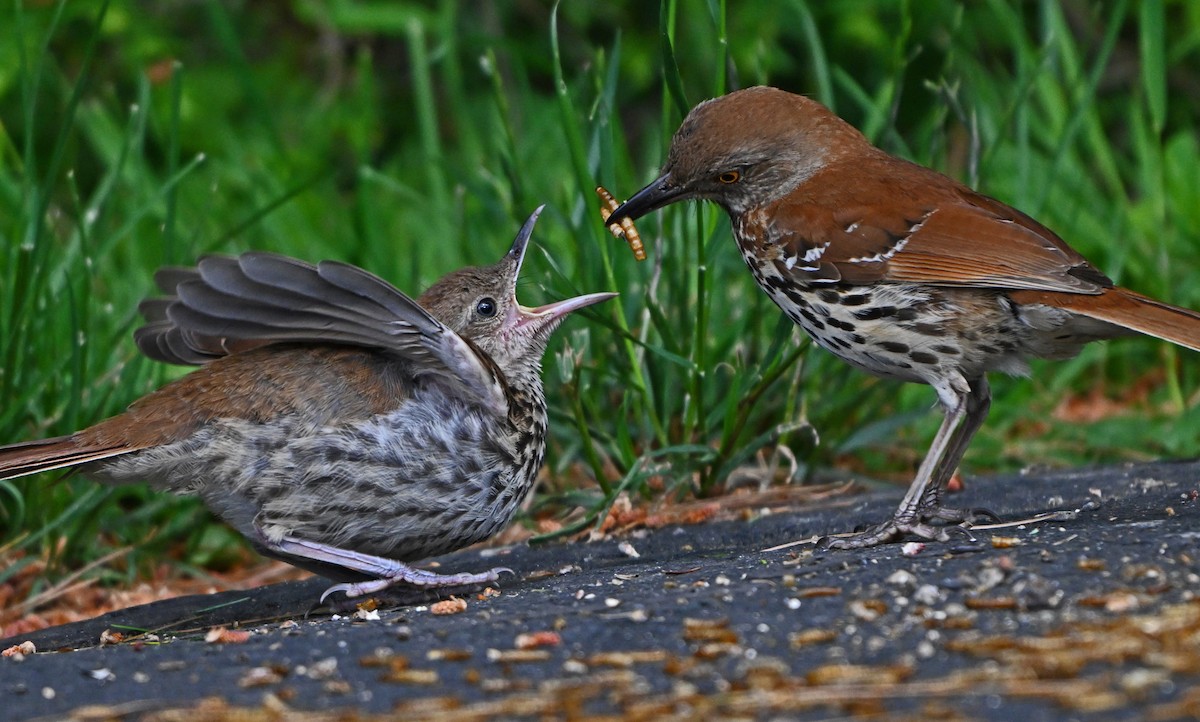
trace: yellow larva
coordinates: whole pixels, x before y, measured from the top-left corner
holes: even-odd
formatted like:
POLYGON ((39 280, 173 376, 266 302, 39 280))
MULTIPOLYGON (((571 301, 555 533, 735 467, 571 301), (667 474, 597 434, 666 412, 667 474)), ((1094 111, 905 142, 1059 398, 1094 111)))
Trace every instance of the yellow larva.
MULTIPOLYGON (((619 225, 611 225, 607 226, 612 234, 616 237, 624 237, 637 261, 642 261, 646 259, 646 255, 643 243, 632 219, 624 217, 619 225)), ((596 187, 596 192, 603 202, 600 211, 603 220, 607 221, 613 211, 619 207, 619 202, 602 186, 596 187)))

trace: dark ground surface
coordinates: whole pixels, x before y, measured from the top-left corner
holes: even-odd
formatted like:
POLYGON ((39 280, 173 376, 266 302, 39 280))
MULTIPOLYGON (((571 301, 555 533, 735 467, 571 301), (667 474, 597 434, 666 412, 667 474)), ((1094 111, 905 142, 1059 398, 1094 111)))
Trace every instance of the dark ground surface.
POLYGON ((517 570, 491 599, 466 592, 467 610, 451 616, 434 615, 425 596, 379 610, 378 620, 331 618, 327 610, 308 611, 327 582, 317 579, 231 593, 167 600, 1 642, 3 647, 31 638, 40 652, 23 660, 0 659, 3 719, 281 719, 363 719, 399 711, 401 719, 576 718, 611 716, 629 719, 850 719, 888 717, 1009 720, 1116 719, 1190 719, 1200 711, 1200 462, 1155 464, 972 479, 954 505, 987 507, 1011 520, 1052 508, 1084 510, 1053 521, 972 532, 907 556, 901 543, 863 551, 811 553, 811 544, 764 552, 764 548, 886 517, 900 492, 839 497, 801 510, 627 534, 603 541, 512 548, 485 558, 476 550, 443 558, 443 570, 479 570, 500 564, 517 570), (156 629, 159 640, 97 646, 102 630, 156 629), (238 623, 251 635, 242 643, 205 643, 207 628, 238 623), (519 650, 518 634, 555 631, 562 643, 519 650), (637 559, 618 548, 631 543, 637 559))

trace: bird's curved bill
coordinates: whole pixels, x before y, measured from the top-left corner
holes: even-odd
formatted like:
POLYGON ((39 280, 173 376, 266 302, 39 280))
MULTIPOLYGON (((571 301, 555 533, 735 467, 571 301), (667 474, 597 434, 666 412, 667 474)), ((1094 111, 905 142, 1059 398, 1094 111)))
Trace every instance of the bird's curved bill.
POLYGON ((639 191, 613 211, 605 222, 607 226, 619 223, 626 218, 634 220, 660 208, 687 197, 687 192, 683 187, 673 183, 669 172, 662 175, 639 191))

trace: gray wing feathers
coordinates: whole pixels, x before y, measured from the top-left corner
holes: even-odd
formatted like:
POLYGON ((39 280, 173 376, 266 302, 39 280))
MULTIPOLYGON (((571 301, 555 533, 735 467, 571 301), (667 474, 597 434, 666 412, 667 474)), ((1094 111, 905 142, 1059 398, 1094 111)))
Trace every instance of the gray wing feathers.
POLYGON ((388 349, 403 345, 413 332, 437 335, 447 330, 415 302, 380 279, 362 271, 352 276, 363 288, 343 281, 348 274, 338 272, 343 265, 327 262, 317 266, 273 254, 251 253, 235 258, 219 256, 204 257, 194 269, 166 268, 156 273, 156 282, 170 298, 145 300, 140 308, 149 323, 134 334, 140 346, 147 355, 165 362, 196 364, 245 348, 277 342, 333 342, 388 349), (341 282, 326 280, 321 271, 330 268, 341 282))
POLYGON ((415 373, 439 374, 484 397, 489 404, 503 398, 493 372, 470 345, 412 300, 387 282, 357 267, 328 260, 315 265, 275 254, 249 252, 238 257, 210 256, 202 258, 195 268, 163 268, 155 276, 156 284, 171 297, 145 300, 139 308, 148 322, 134 333, 139 348, 150 358, 171 363, 198 365, 229 354, 272 343, 339 343, 374 348, 409 360, 415 373))

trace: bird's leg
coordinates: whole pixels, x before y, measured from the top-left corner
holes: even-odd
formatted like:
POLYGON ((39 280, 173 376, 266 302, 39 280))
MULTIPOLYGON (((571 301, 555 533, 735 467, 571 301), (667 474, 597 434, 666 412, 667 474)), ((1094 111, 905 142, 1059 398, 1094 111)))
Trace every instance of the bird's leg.
MULTIPOLYGON (((958 458, 948 458, 953 451, 961 458, 971 434, 961 434, 960 429, 974 433, 983 419, 970 418, 969 401, 974 391, 971 386, 962 376, 933 384, 944 410, 943 421, 905 496, 891 519, 875 527, 849 537, 827 538, 822 541, 822 547, 830 549, 845 549, 866 548, 890 541, 905 534, 911 534, 924 539, 945 541, 949 538, 945 530, 929 525, 923 518, 928 508, 926 498, 933 490, 932 504, 936 506, 940 498, 938 475, 948 478, 944 471, 947 460, 951 472, 957 466, 958 458)), ((985 384, 982 397, 986 400, 989 396, 985 384)))
POLYGON ((480 573, 464 573, 445 575, 410 567, 398 561, 287 536, 277 541, 268 539, 262 534, 260 542, 271 551, 278 554, 306 559, 332 565, 374 578, 365 581, 337 584, 325 590, 321 597, 321 603, 332 593, 343 592, 350 598, 378 592, 396 584, 404 584, 423 589, 472 585, 496 581, 503 572, 513 573, 511 569, 496 568, 480 573))
POLYGON ((966 414, 963 422, 955 431, 946 451, 934 473, 930 484, 919 501, 919 517, 927 521, 935 520, 957 523, 981 517, 997 518, 995 514, 985 509, 957 509, 942 507, 941 500, 947 484, 957 468, 973 437, 987 417, 991 401, 990 389, 985 376, 981 376, 968 382, 971 390, 965 399, 966 414))

